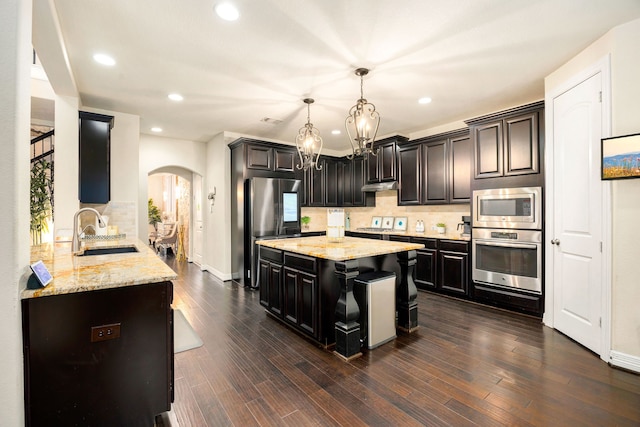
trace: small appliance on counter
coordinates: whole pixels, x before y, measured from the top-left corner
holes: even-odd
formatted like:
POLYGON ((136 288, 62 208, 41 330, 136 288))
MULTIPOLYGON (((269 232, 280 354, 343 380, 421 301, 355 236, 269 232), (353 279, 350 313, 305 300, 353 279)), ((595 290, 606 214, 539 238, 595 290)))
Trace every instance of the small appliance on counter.
POLYGON ((462 222, 457 224, 457 230, 461 230, 461 237, 470 237, 471 235, 471 216, 462 216, 462 222))

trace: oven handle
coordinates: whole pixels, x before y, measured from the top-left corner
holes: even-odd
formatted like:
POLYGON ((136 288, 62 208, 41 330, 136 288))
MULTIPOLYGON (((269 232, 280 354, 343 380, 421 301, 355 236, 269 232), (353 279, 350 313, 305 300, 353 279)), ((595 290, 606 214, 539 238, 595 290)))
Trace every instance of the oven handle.
POLYGON ((474 239, 474 243, 489 246, 503 247, 507 247, 527 249, 538 249, 540 245, 535 243, 530 244, 526 243, 500 243, 478 239, 474 239))

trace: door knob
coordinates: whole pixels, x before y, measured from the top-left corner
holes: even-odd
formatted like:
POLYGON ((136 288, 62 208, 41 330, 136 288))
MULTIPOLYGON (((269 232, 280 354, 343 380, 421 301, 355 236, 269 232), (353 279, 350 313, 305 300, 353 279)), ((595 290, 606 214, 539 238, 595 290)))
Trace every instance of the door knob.
POLYGON ((558 239, 552 239, 551 242, 551 244, 558 245, 560 245, 560 240, 558 239))

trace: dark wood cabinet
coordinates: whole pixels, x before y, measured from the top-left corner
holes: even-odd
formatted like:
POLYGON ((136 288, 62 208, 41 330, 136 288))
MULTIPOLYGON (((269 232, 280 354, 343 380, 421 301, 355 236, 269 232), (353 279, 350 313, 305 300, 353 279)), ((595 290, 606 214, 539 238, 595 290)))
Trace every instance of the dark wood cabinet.
POLYGON ((366 193, 361 190, 366 180, 366 160, 362 157, 357 157, 351 160, 344 158, 342 160, 342 172, 339 177, 341 184, 339 187, 339 202, 338 206, 347 207, 356 207, 375 206, 375 193, 370 192, 366 193))
POLYGON ((173 316, 172 308, 173 286, 171 282, 155 283, 27 299, 22 299, 23 345, 25 381, 25 426, 54 426, 95 425, 103 426, 130 425, 152 425, 155 416, 172 408, 174 379, 173 316), (108 340, 99 335, 100 330, 113 332, 108 340))
POLYGON ((440 274, 439 287, 444 291, 465 296, 469 295, 469 246, 468 242, 443 240, 439 242, 439 260, 440 274))
POLYGON ((79 199, 80 203, 103 204, 110 202, 110 135, 114 122, 113 116, 84 112, 79 112, 79 199))
POLYGON ((247 144, 246 149, 246 159, 245 164, 248 169, 279 172, 294 172, 297 158, 296 148, 287 148, 271 146, 259 144, 247 144))
MULTIPOLYGON (((522 175, 541 175, 542 167, 540 160, 543 146, 544 104, 542 101, 466 121, 471 129, 471 138, 473 149, 473 174, 474 180, 478 180, 514 177, 509 181, 503 181, 505 187, 530 184, 535 185, 541 185, 542 178, 528 182, 515 179, 522 175)), ((475 188, 483 188, 490 184, 478 184, 475 188)))
POLYGON ((282 300, 282 264, 283 256, 282 251, 276 250, 269 248, 261 248, 260 252, 259 267, 258 271, 259 277, 259 282, 260 304, 275 314, 282 315, 282 300))
POLYGON ((326 205, 326 179, 327 163, 325 159, 319 159, 318 163, 321 167, 320 171, 315 168, 309 168, 308 172, 308 181, 305 189, 308 190, 307 201, 308 206, 313 207, 322 207, 326 205))
POLYGON ((431 238, 421 238, 413 237, 411 240, 412 242, 424 244, 425 248, 417 250, 416 266, 414 271, 415 276, 414 280, 416 285, 419 289, 435 290, 437 287, 437 283, 438 279, 437 272, 438 255, 437 246, 438 240, 431 238))
POLYGON ((398 205, 417 205, 463 203, 470 203, 470 182, 471 146, 468 132, 465 128, 457 131, 437 135, 413 141, 407 145, 403 145, 398 148, 399 189, 398 194, 398 205))
POLYGON ((339 178, 339 171, 341 167, 341 164, 338 159, 328 158, 324 160, 325 178, 325 197, 324 206, 331 207, 337 207, 339 204, 339 187, 341 187, 341 181, 339 178))
POLYGON ((374 148, 377 153, 375 156, 370 154, 367 157, 367 183, 377 183, 397 180, 396 149, 397 144, 406 142, 407 138, 399 136, 395 136, 374 142, 374 148))
POLYGON ((262 247, 260 254, 260 303, 270 312, 305 333, 316 339, 318 338, 318 284, 315 258, 297 254, 285 253, 269 248, 262 247))
POLYGON ((317 291, 317 276, 287 266, 284 269, 284 282, 285 304, 283 312, 284 319, 300 328, 313 337, 317 337, 317 303, 316 299, 317 291))
POLYGON ((351 207, 355 206, 354 181, 354 164, 355 158, 351 161, 347 159, 340 163, 340 167, 339 180, 340 184, 339 189, 340 198, 339 205, 345 207, 351 207))
POLYGON ((423 187, 422 204, 447 204, 449 201, 448 192, 449 188, 448 165, 448 141, 446 138, 424 143, 422 145, 422 162, 424 169, 422 176, 423 182, 422 189, 423 187))
POLYGON ((417 205, 421 204, 421 200, 422 182, 421 178, 422 172, 422 146, 419 144, 398 148, 398 174, 399 178, 398 201, 398 205, 417 205))
POLYGON ((449 203, 469 203, 471 195, 471 174, 473 153, 472 148, 471 139, 467 131, 466 135, 450 138, 449 147, 449 203))

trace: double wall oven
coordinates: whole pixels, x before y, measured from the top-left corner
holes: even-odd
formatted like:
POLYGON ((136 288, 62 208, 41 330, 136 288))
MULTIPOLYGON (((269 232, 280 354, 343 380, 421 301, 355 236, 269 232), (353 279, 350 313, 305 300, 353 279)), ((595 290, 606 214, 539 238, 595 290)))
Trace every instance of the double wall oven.
POLYGON ((536 294, 542 294, 542 187, 520 187, 499 189, 479 190, 473 191, 472 232, 472 277, 474 282, 514 289, 536 294))

